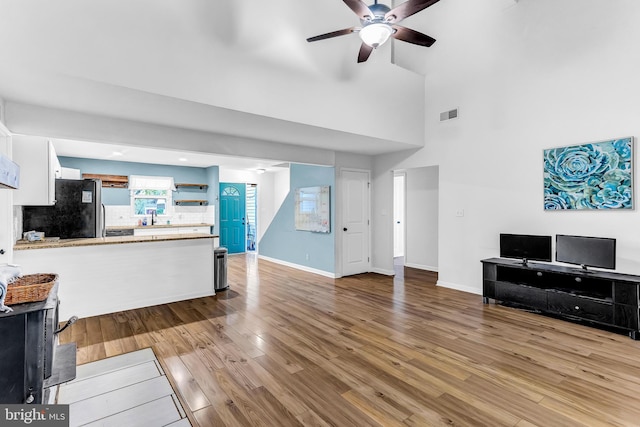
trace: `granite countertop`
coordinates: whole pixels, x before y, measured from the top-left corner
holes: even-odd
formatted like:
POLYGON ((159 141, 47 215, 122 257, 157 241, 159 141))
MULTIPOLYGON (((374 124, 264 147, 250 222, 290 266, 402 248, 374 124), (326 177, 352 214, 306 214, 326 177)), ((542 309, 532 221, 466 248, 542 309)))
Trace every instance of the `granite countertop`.
POLYGON ((23 240, 17 241, 13 250, 22 250, 52 248, 92 246, 101 245, 118 244, 135 243, 155 241, 164 241, 179 240, 198 239, 215 238, 220 237, 217 235, 194 233, 178 234, 146 236, 117 236, 94 238, 64 239, 52 238, 46 238, 42 241, 35 241, 31 242, 23 240))
POLYGON ((108 226, 105 228, 109 230, 132 229, 137 229, 160 228, 177 228, 200 227, 211 227, 215 224, 203 223, 192 223, 190 224, 158 224, 142 226, 143 225, 130 225, 112 226, 108 226))

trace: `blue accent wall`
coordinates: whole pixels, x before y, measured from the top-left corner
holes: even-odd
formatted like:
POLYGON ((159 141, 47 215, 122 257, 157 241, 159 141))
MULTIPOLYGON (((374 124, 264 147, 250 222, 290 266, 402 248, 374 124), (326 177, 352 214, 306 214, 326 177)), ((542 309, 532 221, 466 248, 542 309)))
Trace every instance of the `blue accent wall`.
MULTIPOLYGON (((199 190, 192 191, 180 189, 179 193, 174 193, 174 198, 181 199, 206 199, 211 203, 217 203, 217 183, 218 171, 218 166, 207 168, 164 165, 79 158, 61 156, 59 159, 61 166, 70 168, 79 169, 81 173, 121 175, 166 176, 173 177, 176 183, 205 183, 210 185, 206 192, 199 190)), ((104 187, 102 191, 102 202, 106 205, 130 205, 130 200, 129 190, 125 188, 110 188, 104 187)))
POLYGON ((335 273, 335 169, 331 167, 326 167, 295 164, 290 165, 290 186, 289 193, 259 243, 259 253, 264 256, 307 267, 331 273, 335 273), (321 186, 330 184, 331 233, 317 233, 296 230, 294 220, 295 198, 295 188, 321 186))

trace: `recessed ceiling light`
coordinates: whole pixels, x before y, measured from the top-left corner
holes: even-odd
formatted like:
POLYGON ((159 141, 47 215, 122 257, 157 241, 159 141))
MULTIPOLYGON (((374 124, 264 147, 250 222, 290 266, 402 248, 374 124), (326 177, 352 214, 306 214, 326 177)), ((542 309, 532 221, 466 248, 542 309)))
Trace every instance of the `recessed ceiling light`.
POLYGON ((178 159, 179 161, 186 162, 188 159, 184 157, 182 157, 178 159))
POLYGON ((112 153, 113 156, 122 156, 123 154, 122 152, 114 151, 112 153))
POLYGON ((259 174, 262 174, 266 172, 266 169, 262 168, 258 168, 256 172, 259 174))

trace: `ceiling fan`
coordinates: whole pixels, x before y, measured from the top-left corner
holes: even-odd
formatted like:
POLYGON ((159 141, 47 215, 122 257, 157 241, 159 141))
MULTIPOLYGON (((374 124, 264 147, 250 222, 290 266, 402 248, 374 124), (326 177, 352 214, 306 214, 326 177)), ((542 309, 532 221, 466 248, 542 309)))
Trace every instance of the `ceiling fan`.
POLYGON ((359 16, 362 27, 351 27, 312 37, 307 39, 308 43, 353 33, 358 33, 363 42, 358 55, 358 63, 365 62, 376 48, 382 45, 391 37, 395 39, 414 44, 427 47, 431 46, 436 40, 429 36, 409 28, 398 25, 400 21, 438 2, 440 0, 409 0, 392 9, 384 4, 379 4, 376 0, 373 5, 368 6, 361 0, 343 0, 345 4, 359 16))

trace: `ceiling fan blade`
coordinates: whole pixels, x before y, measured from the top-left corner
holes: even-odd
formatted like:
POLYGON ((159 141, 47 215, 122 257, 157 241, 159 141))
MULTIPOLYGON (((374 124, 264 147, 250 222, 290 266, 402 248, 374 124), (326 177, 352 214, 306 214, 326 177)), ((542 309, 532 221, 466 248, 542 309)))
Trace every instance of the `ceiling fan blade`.
POLYGON ((406 42, 422 46, 429 47, 437 40, 429 36, 414 30, 402 26, 396 25, 391 25, 396 31, 392 35, 393 38, 406 42))
POLYGON ((373 14, 369 8, 366 3, 361 0, 343 0, 346 5, 358 15, 361 19, 365 19, 367 17, 373 17, 373 14))
POLYGON ((409 0, 405 2, 394 8, 385 14, 385 20, 389 22, 398 22, 438 2, 440 0, 409 0))
POLYGON ((357 30, 360 27, 352 27, 348 28, 320 35, 308 38, 307 40, 308 42, 312 42, 326 39, 345 35, 350 34, 357 30))
POLYGON ((357 62, 360 63, 367 61, 373 50, 373 47, 370 46, 364 43, 362 43, 358 56, 358 58, 357 62))

